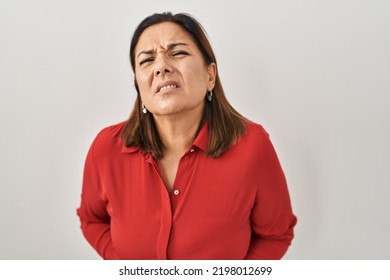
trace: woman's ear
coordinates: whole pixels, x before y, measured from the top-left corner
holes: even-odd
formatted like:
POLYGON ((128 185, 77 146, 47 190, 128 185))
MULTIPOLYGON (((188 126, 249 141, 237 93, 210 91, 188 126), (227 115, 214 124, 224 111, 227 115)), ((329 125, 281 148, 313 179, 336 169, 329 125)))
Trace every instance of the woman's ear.
POLYGON ((214 90, 213 89, 215 85, 215 83, 217 72, 217 67, 215 63, 213 62, 208 65, 208 69, 207 69, 209 77, 208 86, 208 91, 214 90))

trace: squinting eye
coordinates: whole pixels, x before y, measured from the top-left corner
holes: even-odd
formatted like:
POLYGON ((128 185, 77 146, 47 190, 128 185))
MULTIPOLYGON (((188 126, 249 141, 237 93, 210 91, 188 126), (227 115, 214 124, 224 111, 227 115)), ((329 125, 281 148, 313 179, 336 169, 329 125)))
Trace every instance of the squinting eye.
POLYGON ((145 59, 141 61, 140 61, 139 65, 141 65, 147 62, 150 62, 154 60, 153 58, 147 58, 145 59))
POLYGON ((184 55, 188 55, 188 52, 184 51, 176 51, 178 52, 173 52, 172 55, 175 56, 184 55))

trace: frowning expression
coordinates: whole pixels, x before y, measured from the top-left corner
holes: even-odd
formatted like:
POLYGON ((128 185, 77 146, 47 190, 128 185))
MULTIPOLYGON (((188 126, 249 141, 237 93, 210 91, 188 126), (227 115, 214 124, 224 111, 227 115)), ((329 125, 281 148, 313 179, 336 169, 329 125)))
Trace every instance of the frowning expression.
POLYGON ((207 66, 200 51, 190 35, 183 28, 176 24, 167 22, 154 25, 148 28, 142 33, 135 49, 135 76, 141 97, 143 103, 149 111, 156 116, 170 115, 186 113, 198 113, 203 110, 205 97, 206 93, 212 90, 214 86, 216 73, 216 67, 214 62, 207 66))

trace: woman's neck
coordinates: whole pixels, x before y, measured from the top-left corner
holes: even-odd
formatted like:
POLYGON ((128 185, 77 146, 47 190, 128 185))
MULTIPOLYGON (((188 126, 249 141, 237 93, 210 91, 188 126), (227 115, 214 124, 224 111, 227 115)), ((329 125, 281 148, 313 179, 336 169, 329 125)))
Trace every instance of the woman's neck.
POLYGON ((154 116, 155 121, 158 132, 161 140, 165 148, 165 155, 169 156, 170 155, 178 154, 183 155, 191 146, 193 142, 199 127, 202 118, 202 114, 193 114, 185 116, 154 116))

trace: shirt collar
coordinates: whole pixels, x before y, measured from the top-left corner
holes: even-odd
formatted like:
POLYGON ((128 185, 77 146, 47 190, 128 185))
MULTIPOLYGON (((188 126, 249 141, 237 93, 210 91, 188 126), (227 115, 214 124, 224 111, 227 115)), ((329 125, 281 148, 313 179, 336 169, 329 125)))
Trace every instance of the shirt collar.
POLYGON ((139 147, 127 147, 124 145, 123 144, 121 152, 124 153, 131 153, 135 152, 139 150, 139 147))
POLYGON ((209 140, 209 128, 207 120, 206 120, 202 126, 197 136, 194 141, 193 145, 196 146, 205 152, 207 151, 209 140))
MULTIPOLYGON (((193 146, 195 146, 199 148, 205 152, 207 151, 209 139, 209 128, 208 123, 209 122, 205 121, 200 130, 193 143, 193 146)), ((122 148, 122 153, 132 153, 140 150, 140 148, 138 147, 127 147, 123 145, 122 148)))

